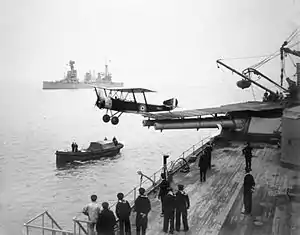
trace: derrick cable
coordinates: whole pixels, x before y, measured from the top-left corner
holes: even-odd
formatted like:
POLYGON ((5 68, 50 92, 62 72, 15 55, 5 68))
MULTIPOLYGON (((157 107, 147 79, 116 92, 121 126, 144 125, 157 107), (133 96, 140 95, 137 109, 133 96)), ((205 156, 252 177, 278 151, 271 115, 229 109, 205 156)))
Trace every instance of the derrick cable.
POLYGON ((256 56, 242 57, 235 57, 229 58, 219 59, 222 60, 232 60, 247 59, 257 58, 261 58, 266 57, 271 55, 262 55, 260 56, 256 56))
POLYGON ((256 69, 262 66, 271 60, 275 58, 280 55, 279 51, 276 55, 274 52, 273 56, 271 56, 267 58, 266 58, 263 60, 257 63, 252 66, 251 67, 256 69))
POLYGON ((297 30, 298 32, 298 29, 295 29, 291 34, 285 41, 288 42, 288 43, 292 41, 292 39, 298 34, 297 30))
MULTIPOLYGON (((252 66, 252 68, 258 68, 265 64, 266 63, 280 55, 280 51, 276 51, 276 52, 271 55, 271 56, 266 58, 263 60, 252 66)), ((297 42, 289 46, 291 48, 295 47, 295 46, 300 44, 300 41, 297 42)), ((294 35, 293 38, 300 33, 298 31, 297 34, 294 35)), ((291 41, 292 40, 288 41, 291 42, 291 41)))
POLYGON ((300 27, 298 27, 298 28, 294 30, 290 36, 285 40, 289 43, 299 34, 299 31, 298 31, 300 27))

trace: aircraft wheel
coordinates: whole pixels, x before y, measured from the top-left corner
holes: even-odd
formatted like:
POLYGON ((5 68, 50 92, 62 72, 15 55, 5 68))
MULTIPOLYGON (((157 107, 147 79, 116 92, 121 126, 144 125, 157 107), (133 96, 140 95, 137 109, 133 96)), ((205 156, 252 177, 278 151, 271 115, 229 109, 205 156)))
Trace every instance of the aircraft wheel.
POLYGON ((103 117, 103 121, 107 123, 108 122, 110 121, 110 116, 107 114, 106 113, 103 117))
POLYGON ((112 117, 111 122, 113 125, 117 125, 119 122, 119 118, 117 117, 112 117))

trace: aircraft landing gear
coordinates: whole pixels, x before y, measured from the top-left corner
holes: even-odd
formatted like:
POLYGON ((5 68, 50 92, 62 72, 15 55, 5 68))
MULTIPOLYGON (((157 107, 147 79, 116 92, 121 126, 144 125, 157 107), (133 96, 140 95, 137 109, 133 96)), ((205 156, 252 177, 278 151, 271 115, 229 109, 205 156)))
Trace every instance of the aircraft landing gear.
POLYGON ((117 125, 119 122, 119 118, 115 116, 111 118, 111 122, 113 125, 117 125))
POLYGON ((107 114, 106 113, 103 117, 103 121, 107 123, 108 122, 110 121, 110 116, 107 114))

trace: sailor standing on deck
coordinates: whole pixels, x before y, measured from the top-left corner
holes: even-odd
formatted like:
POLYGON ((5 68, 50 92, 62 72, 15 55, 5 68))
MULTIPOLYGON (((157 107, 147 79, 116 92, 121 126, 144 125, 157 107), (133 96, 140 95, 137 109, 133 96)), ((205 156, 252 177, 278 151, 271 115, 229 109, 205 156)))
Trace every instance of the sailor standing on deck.
POLYGON ((161 182, 160 186, 160 190, 158 195, 158 199, 162 200, 161 201, 161 207, 162 209, 161 216, 165 215, 164 214, 164 202, 163 202, 166 195, 167 195, 169 186, 170 185, 166 178, 165 174, 163 173, 161 173, 162 182, 161 182))
POLYGON ((184 231, 188 231, 189 230, 187 216, 187 210, 189 209, 190 205, 189 196, 185 193, 183 184, 182 186, 180 183, 178 186, 178 190, 176 194, 176 231, 180 231, 180 224, 181 216, 182 216, 184 231))
POLYGON ((89 223, 88 224, 88 235, 94 235, 95 233, 94 228, 95 230, 95 227, 100 211, 99 205, 97 203, 97 196, 95 195, 91 195, 91 203, 90 203, 85 207, 83 209, 82 213, 88 216, 89 223))
POLYGON ((208 160, 208 154, 206 150, 205 150, 200 153, 199 163, 198 161, 198 167, 200 167, 200 182, 205 182, 206 180, 206 172, 208 168, 209 163, 208 160))
POLYGON ((166 234, 168 231, 169 224, 170 224, 170 228, 169 232, 170 234, 174 234, 174 216, 176 205, 176 199, 173 193, 172 188, 168 188, 168 193, 165 197, 163 203, 164 209, 164 213, 163 230, 166 234))
POLYGON ((244 190, 244 202, 245 214, 251 214, 252 206, 252 194, 254 190, 255 184, 254 178, 253 177, 250 173, 250 170, 248 169, 246 169, 246 174, 244 178, 244 186, 243 184, 244 190))
POLYGON ((206 149, 207 153, 208 161, 208 169, 211 169, 211 159, 212 147, 211 143, 208 143, 205 149, 206 149))
POLYGON ((124 195, 123 193, 119 193, 117 194, 118 202, 116 206, 116 214, 119 219, 119 223, 120 235, 124 235, 124 229, 126 235, 131 235, 131 229, 130 218, 131 209, 130 205, 128 201, 124 200, 124 195))
POLYGON ((103 202, 102 205, 103 209, 99 214, 96 226, 97 235, 113 235, 115 234, 114 229, 115 224, 116 226, 116 219, 114 213, 109 209, 109 205, 107 202, 103 202))
POLYGON ((246 165, 245 170, 249 169, 250 171, 252 170, 251 167, 252 151, 253 148, 251 147, 249 142, 247 142, 245 147, 242 151, 245 157, 245 159, 246 165))
POLYGON ((146 235, 146 231, 148 222, 148 213, 150 212, 151 208, 151 206, 150 201, 148 197, 143 194, 145 194, 145 190, 144 188, 140 188, 139 190, 139 194, 140 194, 138 197, 135 201, 135 206, 134 206, 136 213, 136 234, 139 235, 140 235, 140 230, 142 230, 142 235, 146 235))

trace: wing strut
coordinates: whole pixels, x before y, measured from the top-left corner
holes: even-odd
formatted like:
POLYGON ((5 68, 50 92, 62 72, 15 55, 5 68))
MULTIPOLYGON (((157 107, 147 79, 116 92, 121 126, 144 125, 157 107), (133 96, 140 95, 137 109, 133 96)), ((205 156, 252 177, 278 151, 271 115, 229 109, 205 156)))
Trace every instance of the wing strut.
POLYGON ((142 92, 144 97, 146 108, 146 110, 148 110, 148 106, 145 94, 146 93, 142 92))

